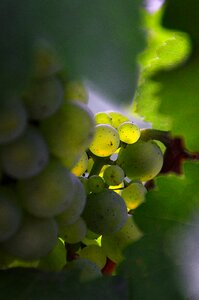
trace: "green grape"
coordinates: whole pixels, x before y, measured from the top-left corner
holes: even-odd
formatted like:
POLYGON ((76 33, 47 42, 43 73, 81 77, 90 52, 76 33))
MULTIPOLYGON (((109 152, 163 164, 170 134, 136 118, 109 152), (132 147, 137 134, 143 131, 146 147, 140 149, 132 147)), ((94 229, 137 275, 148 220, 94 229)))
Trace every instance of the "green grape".
POLYGON ((82 154, 89 146, 93 138, 95 126, 92 114, 85 104, 75 101, 69 101, 64 103, 59 111, 52 116, 47 119, 43 120, 41 125, 41 129, 46 139, 50 149, 51 153, 61 159, 63 163, 66 167, 70 169, 77 163, 80 158, 82 154))
POLYGON ((119 146, 120 141, 118 131, 110 125, 106 124, 98 124, 100 125, 96 125, 96 131, 94 137, 94 138, 91 143, 89 148, 92 153, 100 157, 106 157, 111 155, 116 151, 119 146))
POLYGON ((11 189, 0 187, 0 242, 4 241, 10 238, 18 229, 21 223, 21 210, 17 202, 16 195, 15 197, 14 191, 13 193, 11 189))
POLYGON ((95 114, 95 120, 96 124, 107 124, 112 125, 112 121, 111 118, 107 113, 103 112, 99 112, 95 114))
POLYGON ((138 240, 142 237, 142 233, 141 232, 135 224, 131 215, 128 215, 128 217, 125 223, 121 229, 115 233, 111 235, 103 235, 101 240, 102 246, 102 248, 107 257, 113 261, 117 263, 121 262, 122 261, 124 257, 123 255, 123 251, 129 244, 138 240))
POLYGON ((121 123, 128 121, 129 121, 128 117, 127 117, 121 113, 120 112, 112 111, 107 111, 107 113, 111 118, 111 124, 113 127, 117 129, 121 123))
POLYGON ((101 247, 97 245, 90 245, 81 249, 81 251, 79 253, 80 258, 88 259, 89 260, 93 262, 98 266, 100 270, 105 266, 106 262, 106 256, 103 251, 101 247))
POLYGON ((86 89, 82 82, 78 81, 71 81, 66 84, 64 98, 67 100, 77 100, 86 104, 88 103, 88 94, 86 89))
POLYGON ((19 99, 7 99, 3 101, 1 98, 0 105, 0 144, 5 144, 10 142, 14 140, 20 136, 24 131, 26 127, 27 121, 27 114, 25 108, 22 103, 19 99))
POLYGON ((77 177, 73 176, 74 193, 70 205, 60 214, 56 216, 56 219, 60 227, 62 226, 66 226, 67 225, 72 224, 77 221, 83 211, 84 208, 86 203, 86 193, 83 185, 79 179, 77 177))
POLYGON ((96 264, 87 259, 82 258, 78 258, 78 259, 71 261, 67 263, 64 269, 69 271, 73 273, 73 274, 77 274, 78 278, 80 281, 81 282, 87 282, 93 280, 102 276, 101 272, 100 270, 96 264))
POLYGON ((40 172, 44 168, 48 162, 49 157, 48 150, 47 146, 42 136, 38 130, 33 127, 29 127, 24 134, 14 141, 6 145, 2 146, 1 152, 0 156, 3 169, 8 175, 15 178, 20 179, 28 178, 34 176, 40 172))
POLYGON ((96 175, 93 175, 89 177, 88 180, 87 185, 88 183, 88 188, 90 192, 98 193, 102 191, 103 191, 103 190, 105 186, 104 180, 100 176, 96 175))
POLYGON ((139 127, 134 124, 131 122, 125 122, 119 125, 118 130, 119 136, 121 141, 128 144, 132 144, 136 142, 140 137, 140 131, 139 127))
POLYGON ((88 186, 88 179, 89 178, 85 177, 80 176, 79 179, 83 185, 84 187, 84 189, 87 195, 88 194, 90 193, 88 186))
POLYGON ((60 162, 55 160, 51 160, 45 169, 36 176, 29 179, 23 180, 18 181, 18 192, 20 196, 23 206, 31 215, 38 217, 51 217, 59 214, 71 204, 74 194, 74 187, 73 178, 71 174, 60 162))
POLYGON ((12 255, 18 258, 25 260, 35 260, 40 258, 48 254, 55 246, 57 242, 58 234, 58 230, 56 222, 52 219, 44 219, 36 218, 32 216, 27 216, 24 220, 21 226, 17 232, 8 240, 3 243, 2 244, 5 250, 12 255))
POLYGON ((124 224, 127 218, 127 209, 126 205, 124 201, 118 194, 110 190, 106 189, 101 192, 97 193, 91 193, 87 198, 87 202, 83 213, 83 217, 85 220, 87 225, 90 230, 96 233, 103 234, 111 234, 119 230, 124 224))
POLYGON ((92 157, 91 157, 88 159, 88 164, 87 171, 89 174, 92 168, 93 168, 94 162, 94 161, 92 157))
POLYGON ((65 265, 66 263, 66 250, 65 245, 61 239, 59 239, 58 238, 57 243, 55 246, 47 255, 40 259, 39 263, 37 267, 40 269, 50 271, 61 271, 65 265))
POLYGON ((122 183, 125 177, 124 172, 121 167, 120 167, 116 165, 110 165, 104 170, 103 177, 106 183, 107 184, 111 186, 116 186, 122 183))
POLYGON ((160 171, 162 167, 163 163, 163 155, 159 147, 155 142, 151 141, 147 142, 140 140, 133 144, 129 145, 128 144, 125 148, 121 148, 118 155, 117 163, 124 171, 127 176, 132 179, 137 180, 143 181, 147 181, 155 177, 160 171))
POLYGON ((34 120, 40 120, 50 116, 56 112, 59 108, 61 105, 63 101, 63 97, 64 93, 62 84, 61 83, 57 78, 53 77, 49 78, 46 78, 42 80, 38 81, 35 81, 30 88, 26 93, 24 97, 24 102, 28 111, 30 118, 34 120))
POLYGON ((134 183, 130 183, 127 187, 122 190, 121 195, 121 196, 124 200, 129 210, 134 209, 138 206, 143 202, 144 202, 146 191, 147 193, 147 190, 141 182, 132 182, 134 183))
POLYGON ((84 222, 83 218, 79 217, 79 218, 75 223, 68 225, 64 227, 59 227, 59 234, 62 239, 66 242, 72 244, 78 243, 79 242, 86 236, 87 228, 85 221, 84 222))
POLYGON ((82 156, 80 158, 73 168, 71 170, 72 173, 77 176, 81 176, 86 171, 88 167, 88 157, 86 152, 83 152, 82 156))

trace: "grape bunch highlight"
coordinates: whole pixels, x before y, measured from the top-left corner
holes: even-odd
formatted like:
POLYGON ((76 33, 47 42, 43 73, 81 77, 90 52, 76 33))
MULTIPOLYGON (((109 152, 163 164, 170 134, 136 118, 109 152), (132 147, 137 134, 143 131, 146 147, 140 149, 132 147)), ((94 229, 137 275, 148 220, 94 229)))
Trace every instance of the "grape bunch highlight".
POLYGON ((119 112, 113 111, 101 112, 93 115, 88 106, 88 94, 82 82, 67 79, 59 65, 45 48, 37 49, 31 82, 21 95, 12 95, 0 101, 0 258, 0 268, 5 269, 17 267, 31 267, 51 271, 58 271, 65 270, 77 272, 80 281, 88 281, 103 275, 110 261, 116 265, 124 259, 123 251, 129 244, 137 241, 143 236, 133 219, 133 211, 144 201, 147 190, 144 184, 158 175, 163 165, 163 154, 157 143, 153 140, 142 139, 142 130, 127 117, 119 112))

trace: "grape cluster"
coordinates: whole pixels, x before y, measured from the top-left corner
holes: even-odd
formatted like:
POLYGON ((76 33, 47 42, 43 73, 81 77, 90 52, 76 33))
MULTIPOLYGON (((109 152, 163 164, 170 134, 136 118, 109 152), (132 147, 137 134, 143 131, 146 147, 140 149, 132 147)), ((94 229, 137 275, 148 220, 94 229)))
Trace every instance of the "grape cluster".
POLYGON ((81 82, 66 80, 59 65, 50 51, 44 47, 37 49, 31 82, 25 91, 20 95, 13 95, 1 100, 0 105, 0 255, 0 268, 9 268, 20 266, 25 267, 29 266, 47 270, 58 271, 62 269, 78 271, 80 280, 85 281, 101 276, 108 260, 118 264, 123 258, 123 251, 126 246, 140 238, 142 234, 134 222, 132 215, 133 210, 144 201, 146 192, 145 182, 152 179, 160 172, 163 162, 163 155, 156 142, 143 140, 139 127, 122 114, 114 111, 101 112, 93 116, 87 105, 88 99, 87 91, 81 82))

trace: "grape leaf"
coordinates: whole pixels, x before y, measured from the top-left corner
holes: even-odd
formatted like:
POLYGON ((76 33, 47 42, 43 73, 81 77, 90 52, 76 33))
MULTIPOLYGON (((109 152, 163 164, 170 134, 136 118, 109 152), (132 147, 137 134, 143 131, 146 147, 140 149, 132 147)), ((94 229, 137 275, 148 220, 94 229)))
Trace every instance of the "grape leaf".
POLYGON ((58 1, 54 0, 41 1, 39 0, 25 0, 19 1, 9 0, 2 0, 0 4, 0 25, 3 29, 0 36, 1 78, 0 83, 1 93, 5 96, 11 92, 21 91, 27 83, 31 75, 34 51, 36 45, 41 39, 47 41, 56 51, 69 77, 74 78, 86 79, 91 82, 102 92, 109 95, 113 100, 125 103, 132 100, 137 82, 138 76, 137 55, 145 46, 144 38, 145 34, 141 28, 140 11, 141 0, 132 1, 128 0, 122 2, 118 0, 105 1, 105 0, 98 2, 90 0, 83 1, 75 0, 71 1, 63 0, 58 1))

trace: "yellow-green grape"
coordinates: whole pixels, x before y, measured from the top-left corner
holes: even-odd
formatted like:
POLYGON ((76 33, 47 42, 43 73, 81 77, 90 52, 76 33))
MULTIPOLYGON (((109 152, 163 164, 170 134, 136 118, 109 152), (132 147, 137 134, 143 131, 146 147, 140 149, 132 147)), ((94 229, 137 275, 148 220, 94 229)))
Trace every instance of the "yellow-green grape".
POLYGON ((105 112, 111 117, 111 125, 115 128, 117 129, 121 123, 128 121, 129 121, 129 118, 122 114, 122 113, 114 111, 109 111, 105 112))
POLYGON ((132 183, 122 190, 121 195, 121 196, 124 200, 129 210, 134 209, 142 203, 144 202, 146 191, 147 193, 147 190, 141 182, 134 182, 132 183))
POLYGON ((163 163, 163 155, 159 147, 155 142, 151 141, 146 141, 138 140, 136 143, 128 145, 125 148, 121 147, 118 156, 117 163, 124 171, 127 176, 132 179, 142 181, 147 181, 155 177, 160 171, 162 167, 163 163))
POLYGON ((59 111, 52 116, 42 121, 41 129, 48 144, 51 153, 61 159, 63 164, 70 169, 77 163, 80 158, 82 154, 89 146, 93 138, 95 129, 93 116, 91 111, 87 107, 85 104, 75 101, 66 101, 61 107, 59 111))
POLYGON ((29 178, 36 175, 44 169, 48 162, 49 158, 48 148, 46 143, 44 139, 39 130, 33 127, 28 127, 28 128, 23 135, 11 142, 3 146, 2 147, 0 156, 1 158, 1 162, 3 170, 9 175, 14 178, 21 179, 29 178))
POLYGON ((89 148, 91 152, 97 156, 102 157, 106 157, 111 155, 116 151, 119 146, 120 141, 118 131, 110 125, 106 124, 100 124, 96 126, 96 129, 94 137, 91 143, 89 148))
POLYGON ((11 98, 13 99, 8 99, 2 100, 1 98, 0 105, 0 144, 5 144, 10 142, 14 140, 20 136, 24 131, 26 127, 27 123, 27 113, 25 108, 21 101, 19 99, 11 98))
POLYGON ((81 249, 79 253, 80 258, 84 258, 89 260, 93 262, 98 266, 100 270, 105 266, 106 262, 106 256, 101 247, 97 245, 90 245, 81 249))
POLYGON ((86 152, 83 152, 83 153, 79 160, 71 170, 72 173, 77 176, 81 176, 86 171, 88 167, 88 157, 86 152))
POLYGON ((88 160, 88 164, 87 171, 89 174, 93 166, 94 162, 93 158, 91 156, 88 160))
POLYGON ((67 263, 64 269, 74 274, 77 274, 78 278, 80 282, 88 282, 102 276, 102 274, 100 270, 96 264, 87 259, 82 258, 78 258, 78 259, 71 261, 67 263))
POLYGON ((96 124, 107 124, 112 125, 112 120, 111 118, 107 113, 103 112, 99 112, 95 114, 95 120, 96 124))
POLYGON ((104 180, 100 176, 96 175, 92 175, 92 176, 88 178, 88 183, 87 181, 89 191, 91 192, 98 193, 102 191, 103 191, 103 190, 105 186, 104 180))
POLYGON ((64 242, 59 239, 58 238, 57 243, 55 246, 45 257, 41 258, 37 267, 38 268, 43 270, 52 271, 61 271, 65 265, 66 263, 66 250, 64 242))
POLYGON ((142 233, 141 232, 134 222, 132 216, 130 215, 129 214, 128 218, 122 228, 117 232, 111 235, 103 235, 101 240, 102 246, 102 248, 104 252, 107 256, 109 258, 113 261, 117 263, 121 262, 122 261, 124 257, 123 255, 123 251, 129 244, 138 240, 142 237, 142 233))
POLYGON ((65 210, 71 203, 74 195, 74 186, 72 174, 57 160, 51 160, 45 169, 36 176, 29 179, 23 180, 18 181, 18 192, 20 196, 22 203, 23 207, 31 214, 41 218, 52 217, 59 214, 65 210))
POLYGON ((58 234, 58 230, 57 225, 54 219, 42 218, 36 218, 32 216, 27 216, 24 220, 18 231, 9 239, 2 244, 4 249, 9 253, 17 258, 20 258, 24 260, 35 260, 45 256, 54 248, 57 242, 58 234))
POLYGON ((86 235, 87 231, 87 227, 85 222, 83 218, 79 217, 79 218, 75 223, 68 225, 64 227, 59 227, 59 234, 62 239, 66 242, 72 244, 74 244, 80 242, 86 235))
POLYGON ((113 191, 106 189, 101 192, 97 193, 92 193, 88 195, 86 205, 83 214, 83 218, 84 218, 89 229, 94 232, 100 234, 111 234, 119 230, 124 224, 127 218, 127 209, 126 205, 124 201, 118 194, 113 191))
POLYGON ((88 93, 83 83, 79 81, 71 81, 67 83, 65 87, 65 91, 64 98, 67 100, 77 100, 86 104, 88 103, 88 97, 89 99, 88 93))
POLYGON ((60 214, 56 216, 56 220, 58 223, 60 227, 75 223, 78 219, 83 211, 84 208, 86 203, 86 193, 83 185, 81 181, 77 177, 73 176, 74 193, 70 205, 60 214))
POLYGON ((131 122, 125 122, 119 125, 121 126, 118 127, 118 131, 120 138, 121 141, 126 143, 128 144, 132 144, 136 142, 139 139, 140 135, 140 131, 139 127, 134 124, 131 122))
POLYGON ((4 241, 10 238, 18 229, 21 223, 21 209, 18 204, 16 196, 12 190, 7 188, 1 187, 0 190, 0 242, 4 241))
POLYGON ((57 78, 53 77, 49 78, 45 78, 45 79, 39 81, 35 81, 30 88, 26 93, 24 96, 24 102, 26 106, 28 112, 31 119, 36 120, 40 120, 48 117, 55 113, 59 108, 61 105, 63 101, 64 92, 62 84, 57 78))
POLYGON ((123 170, 122 169, 122 168, 117 165, 110 165, 104 170, 103 177, 106 183, 111 186, 116 186, 120 184, 121 184, 124 179, 125 175, 123 170))

